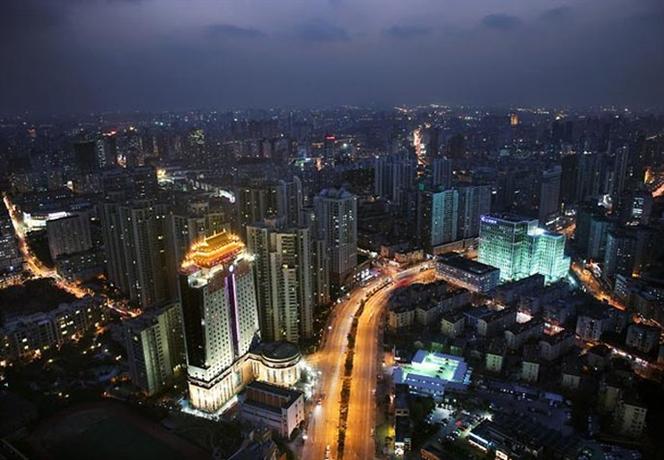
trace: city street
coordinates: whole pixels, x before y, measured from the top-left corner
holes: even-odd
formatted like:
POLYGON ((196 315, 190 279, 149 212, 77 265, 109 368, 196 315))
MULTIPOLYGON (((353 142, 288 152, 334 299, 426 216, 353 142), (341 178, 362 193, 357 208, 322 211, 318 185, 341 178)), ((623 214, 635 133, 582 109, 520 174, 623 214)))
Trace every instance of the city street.
MULTIPOLYGON (((27 271, 31 274, 33 278, 51 278, 59 288, 79 298, 89 295, 100 295, 87 288, 66 279, 58 274, 56 270, 45 266, 34 254, 29 247, 22 221, 8 195, 3 195, 3 201, 9 213, 16 237, 18 241, 18 246, 24 260, 27 271)), ((138 313, 128 309, 122 305, 106 297, 106 303, 107 307, 114 310, 124 316, 137 316, 138 313)))
MULTIPOLYGON (((381 277, 365 286, 355 289, 348 298, 334 309, 325 341, 321 349, 308 359, 309 363, 320 372, 320 391, 323 396, 321 404, 315 407, 307 431, 307 440, 304 447, 303 458, 315 460, 326 458, 326 450, 329 445, 328 456, 332 459, 338 459, 337 448, 341 389, 343 381, 343 369, 347 347, 347 337, 351 329, 353 318, 363 299, 367 298, 364 310, 359 321, 356 337, 345 445, 344 457, 348 459, 365 459, 373 457, 374 445, 373 431, 375 416, 375 404, 374 393, 379 367, 378 359, 380 347, 378 334, 382 315, 390 294, 396 287, 395 283, 376 291, 386 278, 381 277)), ((418 274, 402 279, 400 286, 428 280, 433 276, 431 268, 421 272, 418 266, 406 271, 418 274)))

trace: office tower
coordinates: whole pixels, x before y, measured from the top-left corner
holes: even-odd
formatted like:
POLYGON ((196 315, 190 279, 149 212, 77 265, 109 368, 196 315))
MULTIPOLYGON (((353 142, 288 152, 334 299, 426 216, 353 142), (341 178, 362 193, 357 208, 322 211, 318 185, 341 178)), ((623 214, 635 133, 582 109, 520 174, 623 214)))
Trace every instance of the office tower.
POLYGON ((374 162, 374 192, 376 196, 386 199, 398 206, 403 205, 403 194, 409 189, 414 187, 417 171, 417 163, 416 158, 409 154, 396 154, 377 157, 374 162))
POLYGON ((74 157, 74 161, 77 168, 81 173, 91 173, 97 168, 97 152, 96 143, 93 141, 80 141, 73 144, 74 157))
POLYGON ((580 203, 588 200, 595 199, 599 196, 602 189, 601 184, 601 178, 603 155, 599 153, 585 152, 576 155, 577 160, 576 171, 576 179, 575 202, 580 203))
POLYGON ((420 243, 423 247, 430 251, 437 246, 457 240, 457 235, 459 195, 457 190, 451 189, 440 191, 421 191, 418 197, 418 232, 420 243))
POLYGON ((487 185, 479 185, 477 186, 471 186, 457 187, 458 197, 458 210, 457 239, 464 239, 477 237, 479 234, 480 220, 481 216, 489 213, 491 205, 491 188, 487 185))
POLYGON ((613 281, 618 274, 627 276, 631 276, 634 270, 637 257, 637 238, 634 233, 625 229, 615 229, 608 232, 603 268, 603 277, 608 280, 613 281))
POLYGON ((598 261, 603 261, 605 252, 607 239, 609 231, 614 227, 614 221, 602 215, 594 215, 590 217, 588 236, 585 255, 587 259, 598 261))
POLYGON ((329 274, 331 283, 339 287, 343 285, 347 278, 353 271, 357 264, 357 197, 343 189, 324 189, 314 200, 314 205, 316 216, 318 220, 318 237, 324 241, 327 249, 329 264, 329 274))
POLYGON ((90 227, 90 217, 86 212, 69 215, 58 219, 48 220, 46 226, 50 254, 53 262, 61 255, 67 255, 88 250, 92 248, 92 243, 90 227))
POLYGON ((478 257, 479 261, 500 269, 500 277, 502 281, 514 281, 536 274, 544 275, 547 283, 556 281, 564 277, 569 269, 570 259, 564 255, 565 239, 564 235, 548 232, 537 227, 537 220, 527 219, 507 214, 487 215, 481 217, 478 257))
POLYGON ((486 215, 481 218, 478 255, 478 261, 499 268, 502 281, 511 281, 520 279, 530 275, 530 241, 529 234, 537 228, 537 221, 524 219, 517 216, 507 215, 486 215))
POLYGON ((557 281, 566 277, 569 271, 570 265, 570 258, 565 256, 565 249, 566 237, 562 234, 555 233, 546 231, 542 229, 537 229, 529 235, 531 240, 530 257, 530 274, 539 274, 545 276, 545 282, 550 283, 557 281))
POLYGON ((613 206, 616 208, 620 208, 620 202, 623 197, 627 180, 629 157, 629 150, 627 146, 623 146, 615 150, 613 157, 612 186, 609 192, 611 194, 613 206))
POLYGON ((434 189, 440 188, 445 189, 452 187, 452 161, 444 157, 438 156, 433 159, 430 166, 431 170, 431 184, 434 189))
POLYGON ((138 200, 125 202, 103 202, 100 207, 100 215, 105 249, 108 278, 109 282, 132 301, 144 308, 170 300, 174 297, 175 293, 172 284, 174 267, 168 265, 171 257, 167 242, 168 223, 168 208, 166 204, 150 200, 138 200))
POLYGON ((216 412, 240 391, 250 378, 251 370, 247 368, 246 356, 252 344, 260 335, 252 262, 239 238, 227 232, 222 232, 193 245, 181 267, 179 281, 185 336, 187 363, 187 371, 190 402, 194 408, 208 412, 216 412))
POLYGON ((21 270, 23 265, 23 261, 15 235, 13 226, 8 212, 5 206, 0 206, 0 275, 7 273, 13 273, 21 270))
POLYGON ((301 217, 303 198, 301 181, 296 175, 288 180, 254 180, 236 188, 235 192, 238 215, 238 231, 242 238, 246 236, 245 227, 267 219, 269 220, 276 219, 290 226, 299 226, 301 217))
POLYGON ((561 177, 562 171, 561 166, 557 165, 545 170, 542 173, 539 192, 539 204, 538 208, 539 222, 545 226, 556 218, 560 210, 560 195, 561 177))
POLYGON ((174 378, 177 372, 185 363, 185 354, 181 308, 179 303, 173 302, 150 309, 138 317, 127 320, 124 323, 126 345, 128 356, 129 372, 132 382, 148 395, 153 395, 164 389, 167 384, 174 378))
POLYGON ((311 338, 313 331, 313 301, 311 265, 311 243, 310 232, 307 227, 295 228, 279 228, 268 222, 247 227, 247 251, 254 256, 255 276, 260 325, 263 339, 270 341, 285 340, 296 343, 301 339, 311 338))

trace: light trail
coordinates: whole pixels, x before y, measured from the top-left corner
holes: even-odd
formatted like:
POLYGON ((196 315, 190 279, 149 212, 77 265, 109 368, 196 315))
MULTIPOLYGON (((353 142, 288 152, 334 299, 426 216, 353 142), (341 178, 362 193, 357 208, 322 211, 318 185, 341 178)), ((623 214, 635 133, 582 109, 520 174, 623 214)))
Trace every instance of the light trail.
MULTIPOLYGON (((375 445, 372 434, 375 421, 375 397, 373 390, 376 386, 379 367, 378 363, 380 347, 378 335, 381 317, 389 295, 397 287, 395 282, 379 290, 385 276, 353 290, 345 301, 335 307, 330 320, 330 328, 321 349, 307 360, 321 372, 319 388, 324 397, 320 405, 316 406, 312 413, 307 431, 307 438, 302 455, 304 459, 318 460, 323 458, 338 459, 337 444, 339 432, 339 418, 344 369, 347 347, 347 337, 351 329, 353 318, 359 307, 362 300, 366 299, 364 310, 359 320, 356 336, 351 384, 344 453, 346 459, 373 458, 375 445), (329 450, 326 458, 327 445, 329 450)), ((428 269, 402 281, 409 284, 431 278, 433 271, 428 269)), ((417 265, 415 271, 422 267, 417 265)))
POLYGON ((30 273, 32 279, 47 278, 52 279, 57 287, 73 295, 78 298, 82 298, 86 296, 99 296, 104 298, 107 307, 125 316, 136 317, 138 313, 128 309, 104 295, 96 293, 90 289, 82 286, 79 283, 68 280, 57 273, 57 271, 46 266, 36 257, 29 247, 27 242, 26 235, 23 224, 17 211, 7 194, 4 194, 3 199, 4 204, 9 214, 18 242, 19 249, 23 257, 27 269, 30 273))

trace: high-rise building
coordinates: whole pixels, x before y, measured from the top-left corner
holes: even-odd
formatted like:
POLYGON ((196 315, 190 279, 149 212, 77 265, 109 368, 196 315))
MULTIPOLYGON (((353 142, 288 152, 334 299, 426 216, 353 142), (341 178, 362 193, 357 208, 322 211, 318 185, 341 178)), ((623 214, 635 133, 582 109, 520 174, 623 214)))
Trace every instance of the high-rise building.
POLYGON ((130 319, 124 322, 126 344, 128 356, 129 371, 132 382, 147 394, 152 395, 162 390, 175 376, 179 368, 185 365, 184 343, 181 305, 175 301, 148 310, 138 317, 130 319))
POLYGON ((132 301, 144 308, 171 300, 175 297, 173 266, 168 265, 172 258, 168 244, 168 204, 151 200, 138 200, 125 202, 105 202, 100 205, 100 214, 105 251, 108 279, 110 284, 127 296, 132 301))
POLYGON ((430 251, 437 246, 457 240, 458 232, 458 216, 459 194, 457 190, 453 189, 438 191, 421 191, 418 197, 418 232, 420 243, 423 247, 430 251))
POLYGON ((556 281, 567 275, 570 264, 570 258, 564 255, 565 241, 564 235, 548 232, 539 228, 537 220, 527 219, 517 216, 506 214, 499 215, 486 215, 481 218, 478 257, 480 262, 499 268, 501 281, 514 281, 536 274, 544 275, 547 283, 556 281))
POLYGON ((456 187, 458 194, 458 212, 457 239, 464 239, 477 237, 479 234, 480 220, 481 216, 489 213, 491 206, 491 188, 487 185, 479 185, 475 186, 456 187))
POLYGON ((610 192, 614 206, 619 207, 620 205, 628 178, 629 150, 627 146, 621 146, 614 152, 613 159, 612 184, 610 192))
POLYGON ((432 159, 430 167, 431 169, 431 183, 432 187, 446 189, 452 187, 452 162, 447 157, 438 156, 432 159))
POLYGON ((255 270, 255 278, 262 338, 269 341, 285 340, 296 343, 301 339, 313 336, 313 306, 311 246, 310 230, 306 227, 296 228, 278 228, 272 223, 264 223, 247 227, 247 251, 254 256, 255 270))
POLYGON ((647 225, 650 221, 654 200, 652 194, 646 190, 636 190, 631 192, 623 194, 622 198, 620 201, 620 216, 621 222, 630 225, 638 224, 647 225))
POLYGON ((92 242, 90 226, 90 218, 86 212, 76 214, 72 214, 58 219, 48 220, 46 225, 49 249, 52 260, 54 261, 61 255, 67 255, 88 250, 92 248, 92 242))
POLYGON ((227 232, 222 232, 193 245, 180 270, 180 291, 185 335, 189 394, 192 407, 208 412, 217 412, 252 379, 250 365, 245 358, 252 344, 260 335, 253 270, 251 258, 239 238, 227 232))
POLYGON ((560 210, 560 193, 562 169, 558 164, 551 168, 544 170, 542 173, 539 192, 539 201, 538 212, 540 224, 546 225, 554 219, 558 214, 560 210))
POLYGON ((73 144, 74 161, 79 171, 83 173, 91 173, 97 168, 97 160, 96 143, 93 141, 81 141, 73 144))
POLYGON ((374 162, 374 191, 375 195, 386 199, 398 206, 403 205, 403 196, 406 191, 414 187, 417 171, 417 161, 415 157, 409 154, 394 154, 396 155, 383 156, 376 158, 374 162))
POLYGON ((344 189, 324 189, 314 200, 314 205, 316 216, 318 220, 318 237, 324 241, 327 249, 329 264, 329 274, 331 283, 338 287, 343 285, 348 275, 352 273, 357 265, 357 197, 344 189))
POLYGON ((243 232, 246 226, 267 220, 276 219, 290 226, 300 226, 303 201, 302 187, 300 179, 295 175, 289 180, 279 180, 275 181, 263 180, 252 181, 248 184, 237 187, 235 191, 238 214, 238 222, 239 228, 236 229, 243 238, 247 235, 243 232))
POLYGON ((625 229, 616 229, 608 232, 606 247, 604 258, 603 275, 607 280, 613 280, 617 274, 631 276, 634 269, 637 257, 637 238, 634 232, 629 231, 625 229))
POLYGON ((603 154, 585 151, 576 155, 577 162, 576 165, 576 179, 575 202, 580 203, 591 199, 595 199, 599 196, 602 189, 601 184, 602 180, 603 154))
POLYGON ((14 229, 8 211, 4 206, 0 206, 0 274, 17 272, 21 270, 23 265, 23 261, 14 232, 14 229))

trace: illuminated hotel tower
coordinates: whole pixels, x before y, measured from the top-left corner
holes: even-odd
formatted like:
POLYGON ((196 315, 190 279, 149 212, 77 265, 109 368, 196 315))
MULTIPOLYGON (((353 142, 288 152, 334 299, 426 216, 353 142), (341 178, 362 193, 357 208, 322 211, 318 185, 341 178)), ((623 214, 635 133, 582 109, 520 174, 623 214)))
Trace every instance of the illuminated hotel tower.
POLYGON ((222 232, 193 245, 180 269, 180 289, 186 345, 188 385, 192 407, 208 412, 217 412, 252 379, 251 366, 247 359, 250 347, 259 334, 258 317, 251 259, 238 237, 227 232, 222 232))

